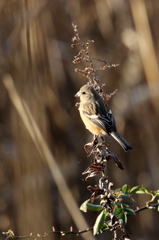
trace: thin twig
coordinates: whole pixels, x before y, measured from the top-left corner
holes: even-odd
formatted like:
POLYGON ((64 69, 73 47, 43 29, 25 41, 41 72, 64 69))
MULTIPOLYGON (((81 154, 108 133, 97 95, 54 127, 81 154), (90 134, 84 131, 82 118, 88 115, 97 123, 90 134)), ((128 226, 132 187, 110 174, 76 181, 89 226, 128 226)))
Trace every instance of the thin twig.
POLYGON ((67 231, 55 230, 48 232, 47 232, 43 234, 32 235, 32 234, 24 236, 17 236, 13 234, 15 233, 11 230, 8 230, 8 232, 3 232, 4 235, 7 235, 7 238, 6 239, 10 238, 15 239, 21 239, 32 238, 36 239, 39 238, 43 238, 47 237, 52 234, 59 234, 63 236, 66 235, 70 234, 79 235, 90 231, 94 228, 92 227, 86 229, 85 230, 79 231, 71 231, 73 230, 67 231))
MULTIPOLYGON (((48 236, 52 234, 61 234, 62 236, 70 234, 79 235, 90 231, 93 230, 93 227, 91 227, 84 230, 78 231, 69 230, 71 231, 52 230, 54 231, 47 232, 43 234, 37 234, 36 236, 31 234, 30 235, 22 236, 17 236, 13 234, 15 233, 11 230, 8 230, 8 232, 3 232, 4 235, 7 235, 7 238, 6 239, 12 238, 13 239, 19 239, 32 238, 36 239, 39 238, 43 238, 48 236)), ((135 209, 135 213, 139 213, 139 212, 144 210, 149 209, 149 207, 154 207, 154 208, 159 206, 159 203, 154 203, 156 204, 150 204, 148 208, 147 206, 145 206, 140 208, 136 210, 135 209)), ((116 238, 116 231, 114 231, 115 236, 116 238)))
POLYGON ((135 210, 135 213, 137 213, 144 210, 149 209, 151 208, 149 207, 154 207, 154 208, 159 206, 159 203, 154 203, 156 204, 150 204, 149 206, 145 206, 135 210))

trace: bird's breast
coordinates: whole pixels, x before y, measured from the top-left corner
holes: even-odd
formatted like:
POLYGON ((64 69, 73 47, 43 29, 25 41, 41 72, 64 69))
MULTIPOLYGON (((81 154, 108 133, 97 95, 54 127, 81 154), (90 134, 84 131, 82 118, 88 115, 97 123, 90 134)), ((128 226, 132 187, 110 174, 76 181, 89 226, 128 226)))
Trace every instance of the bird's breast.
POLYGON ((88 129, 92 134, 97 135, 105 135, 107 134, 104 130, 99 127, 94 123, 86 116, 81 112, 83 111, 80 111, 80 114, 81 118, 83 121, 86 127, 86 129, 88 129))

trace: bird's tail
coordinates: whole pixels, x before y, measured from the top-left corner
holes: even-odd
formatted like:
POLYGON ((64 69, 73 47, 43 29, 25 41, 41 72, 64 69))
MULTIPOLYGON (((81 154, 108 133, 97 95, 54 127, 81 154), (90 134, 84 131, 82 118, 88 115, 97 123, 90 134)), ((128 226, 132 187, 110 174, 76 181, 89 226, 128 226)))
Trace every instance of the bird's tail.
POLYGON ((132 150, 133 150, 133 148, 127 140, 117 132, 111 132, 110 134, 121 146, 125 151, 132 150))

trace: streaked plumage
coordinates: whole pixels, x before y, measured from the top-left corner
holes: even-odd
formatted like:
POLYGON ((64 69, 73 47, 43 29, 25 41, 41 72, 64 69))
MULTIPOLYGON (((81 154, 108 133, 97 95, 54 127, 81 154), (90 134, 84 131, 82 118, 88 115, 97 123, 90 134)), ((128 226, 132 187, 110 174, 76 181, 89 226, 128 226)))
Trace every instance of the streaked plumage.
POLYGON ((125 151, 131 150, 133 149, 132 147, 126 139, 117 132, 116 123, 113 115, 108 105, 92 86, 88 85, 84 85, 75 96, 80 98, 80 105, 79 107, 80 115, 87 129, 92 133, 96 135, 105 135, 107 134, 112 136, 122 147, 125 151))

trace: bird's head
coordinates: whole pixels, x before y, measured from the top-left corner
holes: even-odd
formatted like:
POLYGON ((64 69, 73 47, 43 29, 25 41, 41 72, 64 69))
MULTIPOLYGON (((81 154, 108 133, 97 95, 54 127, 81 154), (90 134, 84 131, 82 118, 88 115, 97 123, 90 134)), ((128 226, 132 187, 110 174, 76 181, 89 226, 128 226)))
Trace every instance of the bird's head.
POLYGON ((94 99, 95 95, 98 94, 95 90, 91 85, 84 85, 84 87, 83 85, 77 93, 76 93, 75 97, 80 97, 81 102, 84 102, 94 99))

